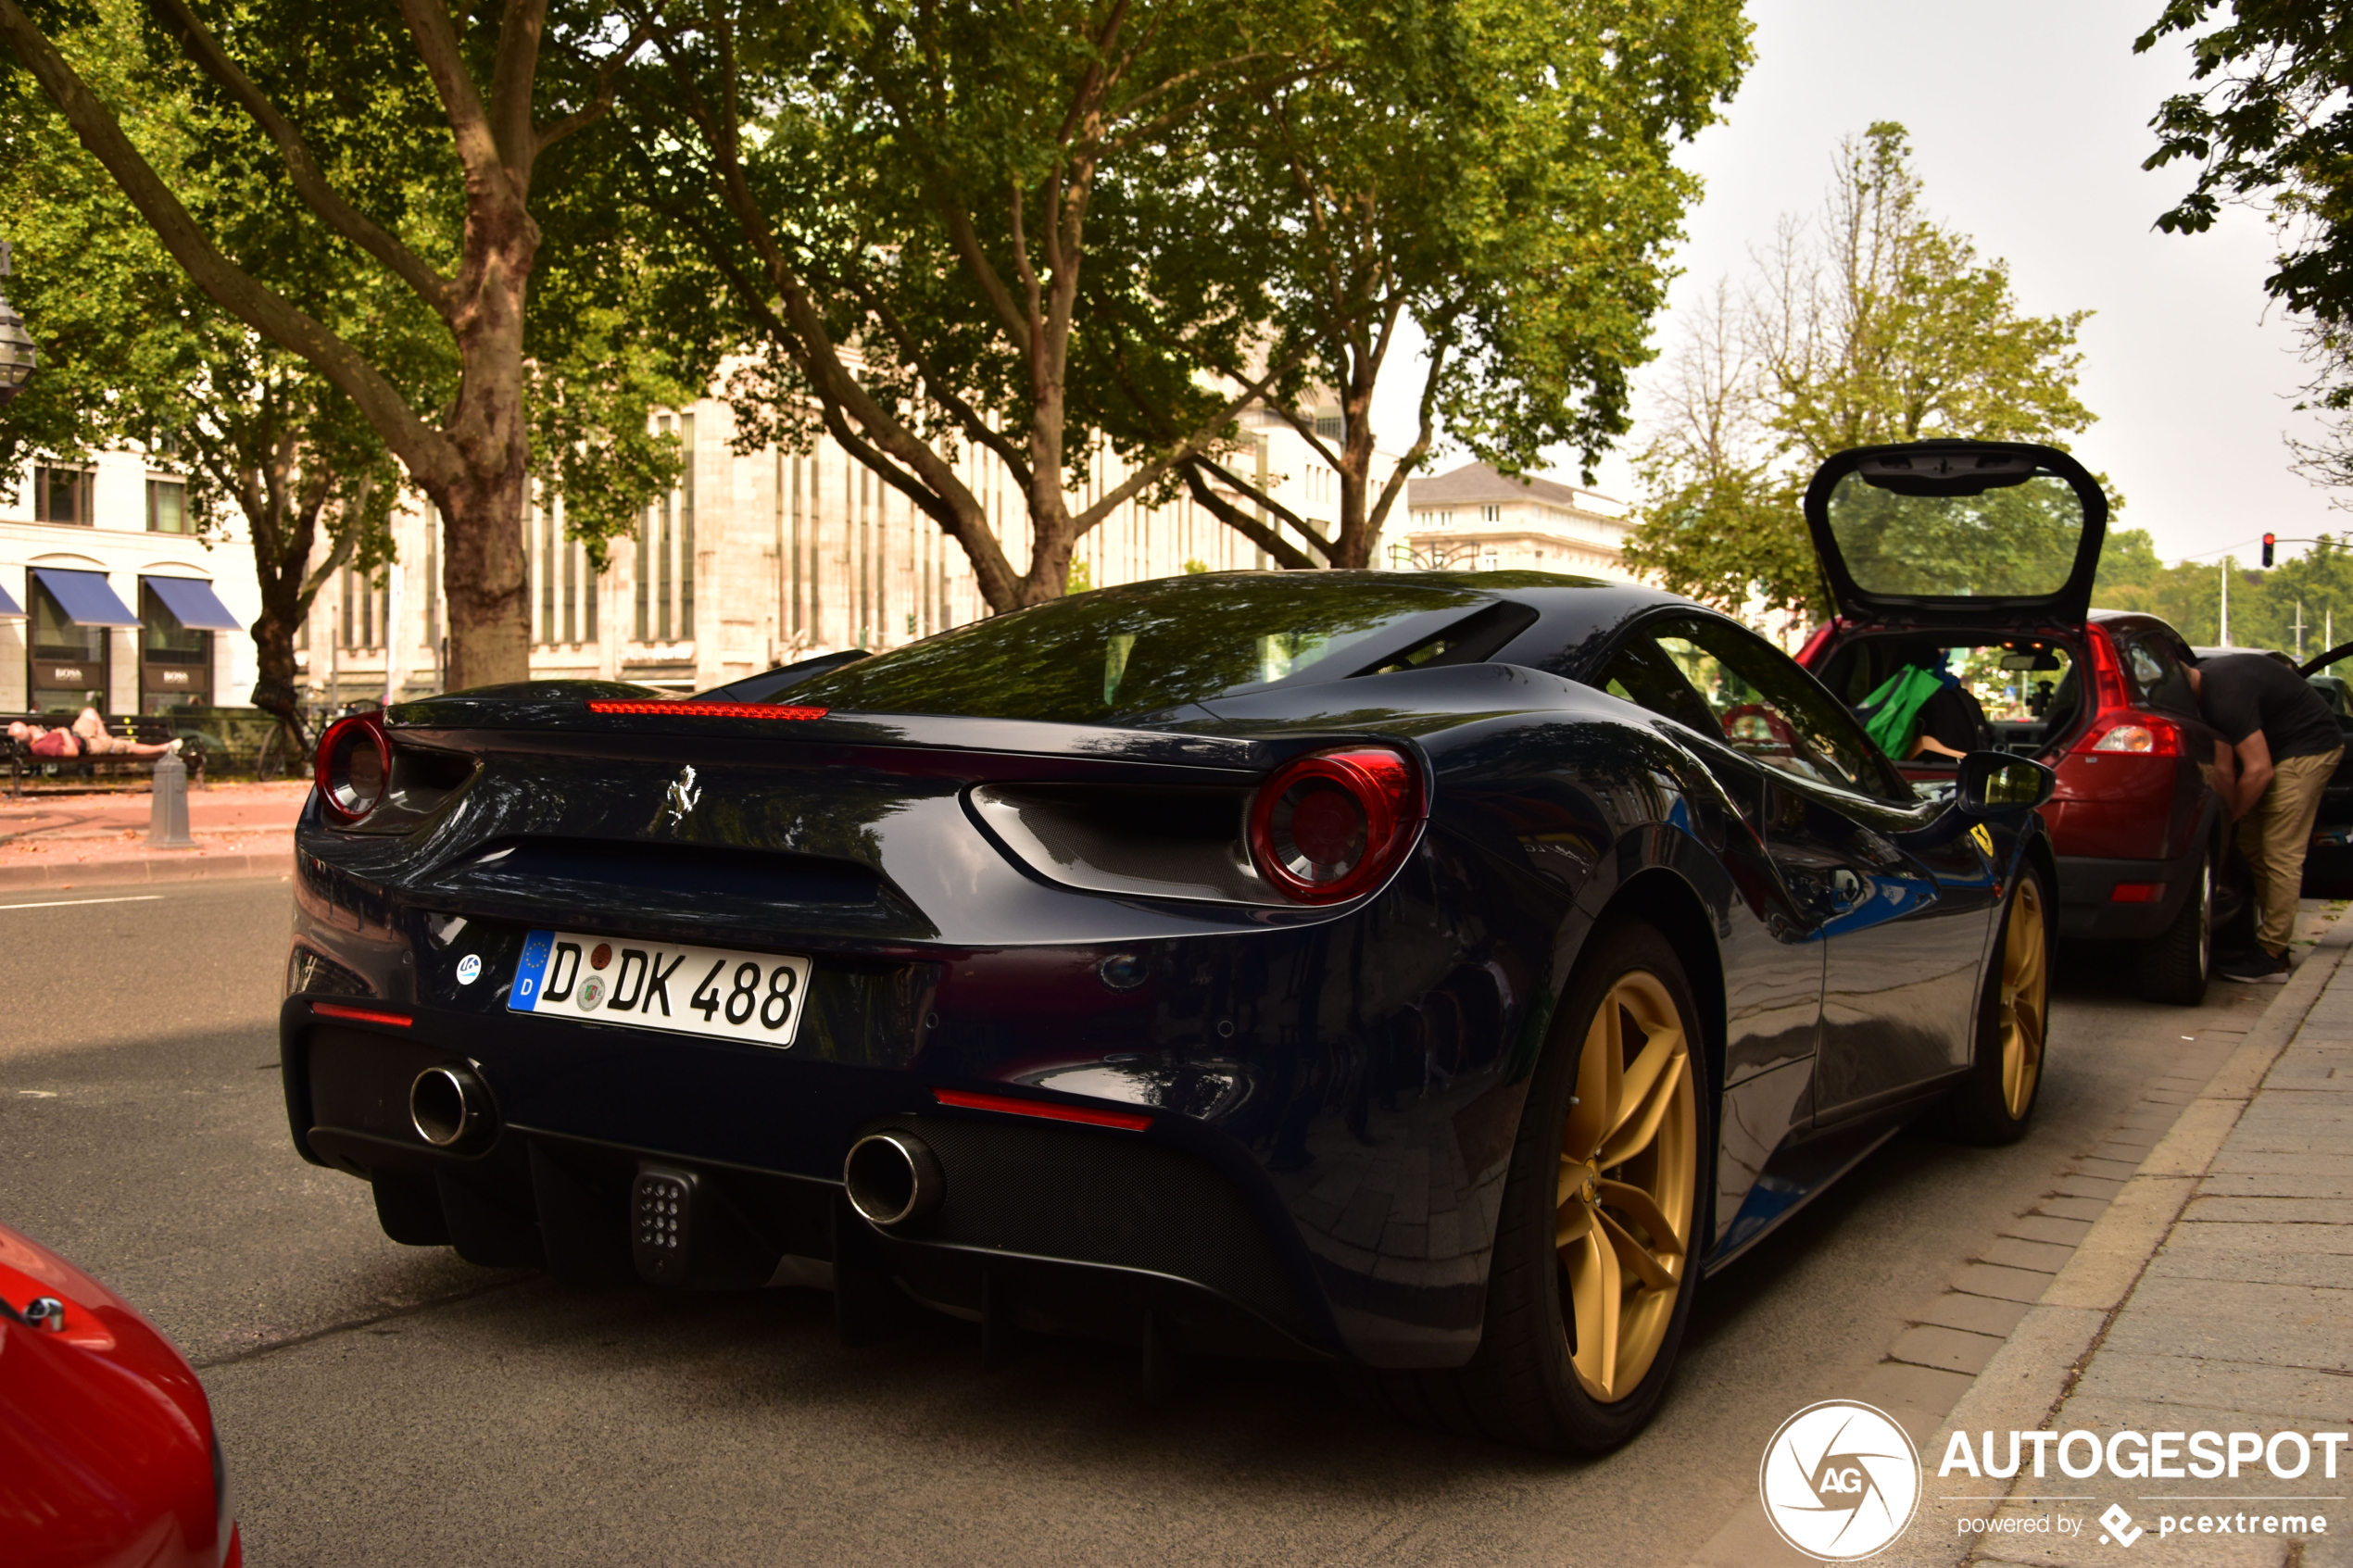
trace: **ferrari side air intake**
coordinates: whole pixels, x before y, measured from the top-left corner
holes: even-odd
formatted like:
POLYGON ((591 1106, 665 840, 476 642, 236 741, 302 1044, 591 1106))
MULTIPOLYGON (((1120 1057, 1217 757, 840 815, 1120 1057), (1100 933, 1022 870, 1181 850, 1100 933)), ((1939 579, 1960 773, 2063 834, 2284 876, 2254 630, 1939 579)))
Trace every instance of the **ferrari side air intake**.
POLYGON ((860 1138, 851 1148, 845 1160, 844 1177, 849 1201, 861 1216, 878 1227, 894 1226, 935 1211, 944 1196, 944 1175, 937 1157, 924 1140, 905 1132, 884 1132, 860 1138))

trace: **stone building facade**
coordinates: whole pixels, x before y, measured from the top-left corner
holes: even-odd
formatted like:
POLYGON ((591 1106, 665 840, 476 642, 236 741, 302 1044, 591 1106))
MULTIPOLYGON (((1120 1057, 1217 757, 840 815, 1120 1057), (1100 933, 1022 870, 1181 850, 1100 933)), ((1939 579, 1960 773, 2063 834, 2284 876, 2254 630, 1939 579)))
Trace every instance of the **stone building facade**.
POLYGON ((247 701, 257 670, 252 643, 244 633, 260 607, 248 538, 239 528, 208 538, 192 532, 180 478, 140 451, 105 451, 82 465, 27 467, 17 474, 14 497, 0 496, 0 713, 68 710, 89 705, 114 715, 247 701))
POLYGON ((1623 564, 1622 548, 1632 525, 1623 503, 1541 477, 1508 478, 1484 463, 1472 462, 1429 478, 1408 481, 1406 526, 1389 548, 1390 565, 1401 569, 1504 570, 1533 569, 1630 582, 1638 580, 1623 564))
MULTIPOLYGON (((930 520, 828 438, 808 452, 734 452, 729 405, 713 398, 657 417, 657 427, 679 433, 689 459, 678 486, 611 546, 601 571, 564 532, 560 507, 535 507, 527 530, 535 676, 613 678, 681 693, 708 688, 792 659, 857 646, 885 650, 979 618, 987 612, 964 554, 930 520)), ((437 524, 420 505, 396 518, 397 564, 378 573, 343 572, 322 590, 302 638, 301 659, 316 700, 398 699, 439 689, 445 645, 437 524)), ((1249 569, 1265 564, 1256 548, 1183 495, 1165 506, 1130 499, 1078 543, 1073 575, 1096 588, 1202 569, 1249 569)), ((1265 415, 1243 421, 1248 447, 1237 461, 1293 511, 1328 529, 1337 518, 1337 481, 1289 425, 1265 415)), ((965 448, 958 463, 1016 571, 1028 567, 1026 511, 1008 470, 991 455, 965 448)), ((1084 508, 1124 481, 1127 470, 1109 454, 1100 457, 1072 505, 1084 508)))

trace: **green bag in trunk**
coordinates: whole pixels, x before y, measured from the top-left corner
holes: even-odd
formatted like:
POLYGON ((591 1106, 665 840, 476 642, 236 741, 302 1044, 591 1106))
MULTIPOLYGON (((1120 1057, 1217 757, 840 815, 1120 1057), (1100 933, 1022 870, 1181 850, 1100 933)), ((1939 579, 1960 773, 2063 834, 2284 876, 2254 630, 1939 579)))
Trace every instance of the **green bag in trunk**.
POLYGON ((1908 665, 1883 683, 1867 700, 1863 708, 1867 733, 1888 757, 1898 761, 1906 759, 1919 733, 1921 709, 1944 684, 1939 674, 1916 665, 1908 665))

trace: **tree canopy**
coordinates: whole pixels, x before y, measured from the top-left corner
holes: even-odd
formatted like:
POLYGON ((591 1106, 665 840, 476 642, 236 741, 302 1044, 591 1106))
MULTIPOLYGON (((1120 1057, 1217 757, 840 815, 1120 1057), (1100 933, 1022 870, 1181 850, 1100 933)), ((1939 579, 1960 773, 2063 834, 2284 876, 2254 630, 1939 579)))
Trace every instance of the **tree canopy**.
MULTIPOLYGON (((1750 60, 1747 22, 1729 0, 1421 1, 1350 12, 1335 25, 1331 68, 1265 84, 1217 107, 1214 162, 1225 203, 1210 257, 1264 281, 1271 311, 1251 361, 1279 369, 1267 405, 1338 477, 1339 519, 1328 538, 1214 451, 1188 459, 1193 494, 1288 566, 1364 567, 1386 519, 1442 438, 1512 473, 1538 465, 1546 448, 1568 446, 1590 466, 1626 428, 1629 371, 1649 358, 1648 334, 1671 273, 1668 257, 1699 182, 1671 161, 1675 146, 1715 119, 1750 60), (1409 320, 1424 341, 1416 431, 1390 471, 1376 481, 1371 405, 1409 320)), ((1251 365, 1211 363, 1229 385, 1248 379, 1251 365)))
POLYGON ((1787 219, 1743 287, 1724 283, 1691 318, 1655 397, 1661 415, 1635 460, 1643 493, 1625 558, 1676 590, 1730 609, 1781 609, 1820 617, 1831 608, 1799 507, 1804 488, 1821 460, 1849 447, 1942 436, 2039 441, 2058 445, 2095 419, 2076 395, 2077 334, 2087 311, 2039 318, 2019 310, 2005 262, 1981 259, 1971 241, 1929 216, 1903 126, 1881 121, 1843 144, 1823 209, 1812 220, 1787 219))
POLYGON ((134 132, 149 103, 99 72, 94 80, 67 48, 71 9, 0 0, 0 45, 14 70, 31 80, 170 257, 223 315, 296 358, 348 401, 441 514, 453 684, 519 679, 528 671, 522 528, 533 474, 532 427, 619 453, 617 459, 547 452, 536 464, 543 482, 579 484, 575 521, 593 537, 627 517, 633 490, 672 458, 648 447, 642 397, 652 389, 635 354, 617 345, 610 317, 579 306, 624 304, 612 217, 630 211, 604 181, 614 161, 598 144, 614 73, 645 42, 612 27, 610 11, 533 0, 454 14, 438 0, 404 0, 382 10, 299 0, 246 0, 198 13, 193 0, 152 0, 136 40, 162 79, 206 111, 204 159, 158 169, 134 132), (308 289, 322 249, 363 281, 354 299, 308 289), (535 420, 529 395, 573 370, 590 377, 535 420), (565 313, 533 313, 534 286, 573 304, 565 313), (205 180, 234 188, 234 201, 208 205, 205 180), (432 351, 420 353, 412 321, 423 322, 432 351))
POLYGON ((1224 437, 1257 386, 1214 388, 1195 372, 1239 358, 1241 339, 1265 314, 1261 286, 1246 267, 1210 258, 1205 237, 1225 193, 1203 163, 1205 114, 1212 105, 1322 66, 1326 15, 1312 0, 1057 0, 1012 11, 856 1, 813 13, 713 0, 646 13, 653 57, 626 75, 623 101, 641 189, 724 286, 746 356, 731 384, 740 442, 804 442, 820 428, 931 517, 968 555, 983 598, 1000 610, 1062 596, 1073 545, 1123 502, 1171 483, 1174 464, 1224 437), (989 452, 1013 474, 1030 513, 1030 558, 1019 569, 996 542, 961 452, 989 452), (1096 452, 1106 445, 1127 459, 1129 478, 1074 506, 1096 452), (1164 427, 1139 418, 1131 388, 1168 415, 1164 427))

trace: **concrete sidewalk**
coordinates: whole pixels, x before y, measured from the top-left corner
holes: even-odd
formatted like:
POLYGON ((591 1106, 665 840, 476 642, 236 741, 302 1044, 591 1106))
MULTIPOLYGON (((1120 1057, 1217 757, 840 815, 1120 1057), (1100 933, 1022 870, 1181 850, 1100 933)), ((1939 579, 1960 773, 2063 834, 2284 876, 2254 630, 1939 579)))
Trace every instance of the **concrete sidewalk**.
POLYGON ((153 849, 145 843, 153 798, 146 791, 79 795, 33 795, 19 799, 0 797, 0 892, 233 877, 283 876, 291 872, 293 827, 310 786, 307 779, 268 783, 221 783, 187 794, 190 825, 196 847, 174 850, 153 849))
MULTIPOLYGON (((2344 1430, 2353 1391, 2346 1356, 2353 1351, 2353 1128, 2313 1128, 2312 1148, 2295 1152, 2224 1149, 2245 1117, 2247 1137, 2290 1105, 2268 1099, 2259 1117, 2249 1107, 2277 1060, 2284 1076, 2311 1051, 2353 1050, 2329 1033, 2353 1038, 2353 965, 2338 972, 2353 939, 2342 905, 2305 899, 2296 922, 2297 968, 2285 986, 2226 987, 2223 997, 2267 998, 2259 1016, 2215 1005, 2182 1016, 2187 1034, 2120 1122, 2057 1168, 2043 1198, 2002 1225, 1933 1298, 1921 1303, 1875 1369, 1818 1397, 1864 1401, 1888 1413, 1911 1437, 1924 1465, 1918 1516, 1873 1562, 1913 1568, 2115 1558, 2096 1517, 2117 1503, 2150 1532, 2134 1538, 2145 1558, 2158 1545, 2152 1494, 2217 1489, 2049 1474, 2011 1481, 1938 1474, 1954 1432, 1994 1433, 2005 1461, 2009 1432, 2344 1430), (2215 1335, 2254 1350, 2284 1312, 2296 1321, 2286 1340, 2259 1353, 2287 1357, 2270 1374, 2309 1383, 2314 1411, 2334 1406, 2336 1416, 2226 1415, 2211 1386, 2248 1386, 2252 1370, 2216 1351, 2215 1335), (2182 1377, 2181 1411, 2158 1423, 2153 1401, 2108 1411, 2094 1404, 2128 1368, 2147 1378, 2182 1377), (1974 1520, 2043 1517, 2058 1512, 2085 1532, 2061 1543, 2057 1535, 1988 1534, 1974 1520), (2197 1328, 2157 1313, 2203 1309, 2210 1320, 2197 1328), (2334 1359, 2315 1360, 2296 1335, 2337 1348, 2334 1359), (2236 1332, 2239 1313, 2256 1314, 2250 1336, 2236 1332), (2336 1224, 2311 1221, 2334 1200, 2336 1224), (2163 1368, 2128 1358, 2174 1355, 2163 1368), (2296 1213, 2258 1220, 2267 1205, 2296 1213), (2214 1246, 2233 1236, 2254 1248, 2214 1246)), ((2353 1566, 2353 1503, 2327 1500, 2329 1532, 2288 1557, 2285 1538, 2164 1543, 2172 1562, 2353 1566), (2227 1555, 2240 1545, 2272 1548, 2269 1556, 2227 1555)), ((1810 1561, 1777 1536, 1755 1493, 1690 1560, 1692 1568, 1799 1568, 1810 1561)), ((2298 1495, 2353 1490, 2353 1444, 2338 1462, 2339 1478, 2271 1489, 2298 1495)), ((2317 1070, 2353 1113, 2353 1056, 2317 1070)))
MULTIPOLYGON (((2328 1452, 2316 1435, 2353 1432, 2353 965, 2340 962, 2353 941, 2353 922, 2342 922, 2322 939, 2282 997, 2137 1166, 1922 1452, 1922 1504, 1911 1527, 1881 1561, 1915 1565, 2112 1563, 2129 1547, 2133 1561, 2277 1568, 2353 1565, 2353 1443, 2328 1452), (2071 1478, 2054 1461, 2039 1478, 2024 1463, 2011 1480, 1938 1474, 1957 1433, 1982 1455, 1989 1431, 2005 1463, 2011 1432, 2029 1433, 2221 1435, 2303 1435, 2277 1450, 2280 1473, 2259 1458, 2201 1480, 2176 1449, 2179 1477, 2119 1476, 2109 1467, 2071 1478)), ((2133 1470, 2138 1446, 2125 1440, 2121 1467, 2133 1470)))

